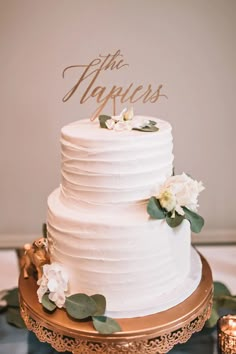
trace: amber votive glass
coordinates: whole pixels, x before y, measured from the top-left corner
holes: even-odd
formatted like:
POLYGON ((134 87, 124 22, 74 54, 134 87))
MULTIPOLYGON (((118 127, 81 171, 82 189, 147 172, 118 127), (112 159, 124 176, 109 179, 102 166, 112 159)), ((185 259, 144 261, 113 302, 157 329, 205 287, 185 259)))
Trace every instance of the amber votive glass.
POLYGON ((227 316, 222 316, 218 321, 218 344, 219 352, 222 354, 236 354, 236 315, 225 315, 227 316))

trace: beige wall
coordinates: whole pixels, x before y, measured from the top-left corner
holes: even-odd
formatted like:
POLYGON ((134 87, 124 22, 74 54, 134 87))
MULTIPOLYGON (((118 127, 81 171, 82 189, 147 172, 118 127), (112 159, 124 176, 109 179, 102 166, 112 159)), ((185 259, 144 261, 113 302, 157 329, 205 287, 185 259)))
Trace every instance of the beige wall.
POLYGON ((113 84, 127 85, 131 83, 157 86, 163 83, 163 92, 168 95, 168 100, 162 99, 153 104, 136 103, 134 111, 161 117, 170 121, 173 127, 174 140, 175 168, 177 173, 184 171, 203 181, 207 189, 200 198, 200 211, 207 221, 203 237, 236 239, 235 198, 235 157, 236 145, 235 70, 236 0, 230 0, 93 0, 44 0, 38 1, 20 0, 0 0, 0 76, 1 80, 0 95, 1 102, 0 131, 0 233, 2 237, 0 245, 10 244, 12 239, 18 238, 20 244, 22 235, 29 238, 40 233, 42 224, 45 220, 47 195, 60 183, 60 160, 59 139, 60 128, 65 124, 89 115, 97 108, 94 99, 80 106, 79 100, 86 83, 78 90, 68 102, 63 103, 62 98, 75 82, 80 72, 70 71, 63 80, 61 71, 70 64, 86 64, 100 54, 105 54, 121 49, 129 68, 105 73, 97 82, 109 87, 113 84))

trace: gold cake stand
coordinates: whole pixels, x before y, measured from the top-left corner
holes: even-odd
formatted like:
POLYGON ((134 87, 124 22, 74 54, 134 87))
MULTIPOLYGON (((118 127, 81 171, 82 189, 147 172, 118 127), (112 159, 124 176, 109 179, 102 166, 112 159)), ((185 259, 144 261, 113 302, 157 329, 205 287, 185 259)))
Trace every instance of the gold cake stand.
POLYGON ((168 310, 152 315, 128 319, 117 319, 123 331, 108 335, 99 334, 95 329, 93 329, 92 322, 80 322, 70 319, 63 309, 58 309, 53 313, 48 313, 43 310, 42 306, 38 301, 36 292, 37 288, 36 280, 32 277, 25 279, 21 273, 19 283, 19 293, 21 310, 21 314, 28 329, 34 332, 40 341, 47 342, 59 352, 68 351, 77 354, 85 354, 100 353, 113 354, 122 353, 157 354, 166 353, 172 349, 176 344, 186 342, 194 332, 200 331, 209 317, 211 312, 213 292, 213 284, 211 270, 206 260, 201 256, 202 264, 203 268, 201 281, 194 293, 183 302, 168 310))

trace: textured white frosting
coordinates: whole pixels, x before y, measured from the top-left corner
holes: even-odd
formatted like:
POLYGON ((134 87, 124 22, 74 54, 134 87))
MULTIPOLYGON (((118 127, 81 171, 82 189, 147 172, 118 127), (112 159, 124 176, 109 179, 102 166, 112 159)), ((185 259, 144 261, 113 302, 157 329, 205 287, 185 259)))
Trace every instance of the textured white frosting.
POLYGON ((62 161, 62 185, 50 195, 48 201, 48 233, 51 244, 51 260, 62 263, 69 275, 70 293, 82 292, 91 295, 97 293, 103 294, 107 300, 107 314, 116 317, 133 317, 146 315, 163 310, 184 300, 198 285, 201 275, 201 263, 197 254, 191 251, 190 238, 190 226, 187 220, 175 229, 170 228, 164 220, 154 220, 149 218, 146 208, 148 198, 156 193, 161 183, 172 174, 173 163, 171 127, 169 123, 156 119, 160 131, 151 133, 135 131, 124 131, 118 132, 100 128, 99 123, 85 119, 63 127, 61 137, 62 161), (188 283, 186 291, 181 286, 188 283), (171 293, 176 296, 167 298, 171 293))

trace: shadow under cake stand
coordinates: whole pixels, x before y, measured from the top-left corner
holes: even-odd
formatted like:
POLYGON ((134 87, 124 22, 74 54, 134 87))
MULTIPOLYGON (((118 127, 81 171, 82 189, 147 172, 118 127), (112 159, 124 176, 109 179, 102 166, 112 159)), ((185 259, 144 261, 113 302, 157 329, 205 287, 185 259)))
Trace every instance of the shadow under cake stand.
POLYGON ((87 322, 81 322, 75 321, 69 318, 64 309, 58 309, 53 313, 48 313, 43 310, 42 306, 38 301, 36 292, 37 288, 36 280, 32 277, 24 279, 23 274, 20 275, 19 284, 19 297, 22 317, 28 329, 34 332, 41 342, 47 342, 59 352, 68 351, 74 354, 81 354, 104 353, 110 354, 125 353, 156 354, 167 353, 177 344, 186 342, 194 332, 200 331, 209 317, 211 312, 213 292, 213 284, 211 270, 206 260, 201 255, 202 267, 202 277, 199 285, 195 291, 184 301, 171 309, 147 316, 128 319, 117 319, 123 331, 108 335, 100 334, 94 329, 91 321, 87 322))

